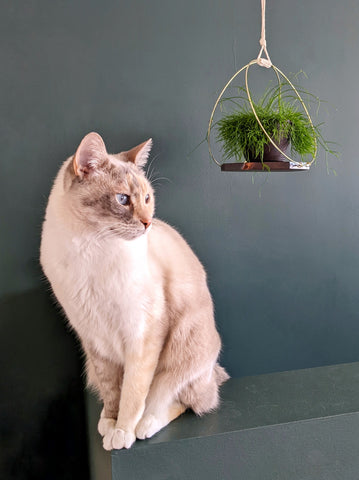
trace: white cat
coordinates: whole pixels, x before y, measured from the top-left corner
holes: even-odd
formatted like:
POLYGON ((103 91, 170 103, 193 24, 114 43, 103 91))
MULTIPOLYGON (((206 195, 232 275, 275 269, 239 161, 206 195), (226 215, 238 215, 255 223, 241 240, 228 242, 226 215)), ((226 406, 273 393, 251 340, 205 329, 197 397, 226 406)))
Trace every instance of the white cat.
POLYGON ((90 133, 83 139, 74 156, 65 161, 57 176, 48 203, 41 241, 41 264, 56 296, 63 308, 71 325, 79 336, 86 356, 88 383, 98 391, 104 405, 98 427, 105 449, 130 447, 136 438, 143 439, 153 435, 188 408, 200 415, 216 408, 219 401, 218 386, 229 377, 216 361, 222 344, 215 326, 212 301, 206 282, 206 274, 201 264, 184 239, 169 225, 154 218, 154 192, 142 169, 147 161, 152 143, 151 139, 129 151, 114 155, 108 154, 102 139, 97 133, 90 133))

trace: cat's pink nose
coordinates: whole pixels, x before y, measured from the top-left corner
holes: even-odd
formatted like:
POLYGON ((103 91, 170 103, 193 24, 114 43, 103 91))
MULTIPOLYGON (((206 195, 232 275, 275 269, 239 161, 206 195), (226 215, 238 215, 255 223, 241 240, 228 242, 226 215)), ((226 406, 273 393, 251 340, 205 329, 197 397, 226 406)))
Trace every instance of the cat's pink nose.
POLYGON ((145 220, 141 220, 141 221, 145 227, 145 229, 148 229, 152 222, 150 221, 152 220, 147 219, 145 220))

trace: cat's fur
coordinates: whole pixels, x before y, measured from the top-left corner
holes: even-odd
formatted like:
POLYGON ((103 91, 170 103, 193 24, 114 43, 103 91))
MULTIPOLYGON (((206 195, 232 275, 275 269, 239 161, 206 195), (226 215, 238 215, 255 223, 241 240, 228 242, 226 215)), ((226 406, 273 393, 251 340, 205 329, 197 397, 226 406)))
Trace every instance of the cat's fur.
POLYGON ((150 140, 127 152, 115 155, 108 154, 102 139, 97 133, 90 133, 83 139, 74 156, 65 161, 57 176, 48 203, 41 241, 41 264, 56 296, 63 308, 71 325, 77 333, 86 354, 88 381, 99 393, 104 405, 98 427, 105 449, 130 447, 135 440, 150 437, 188 408, 200 415, 218 407, 218 386, 229 377, 217 361, 221 343, 215 326, 212 301, 206 282, 206 274, 200 262, 182 237, 169 225, 154 218, 154 192, 142 169, 146 163, 151 146, 150 140), (121 205, 115 194, 129 195, 130 205, 121 205))

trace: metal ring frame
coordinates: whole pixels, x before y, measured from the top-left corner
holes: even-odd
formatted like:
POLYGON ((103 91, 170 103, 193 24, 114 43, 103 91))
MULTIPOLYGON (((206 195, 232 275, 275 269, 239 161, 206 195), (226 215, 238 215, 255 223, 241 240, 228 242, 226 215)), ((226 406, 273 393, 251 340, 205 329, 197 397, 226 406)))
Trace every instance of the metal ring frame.
MULTIPOLYGON (((294 160, 287 155, 276 145, 263 126, 255 110, 248 85, 248 71, 251 65, 258 64, 258 58, 250 62, 235 73, 230 79, 222 90, 215 103, 210 118, 207 133, 207 139, 209 152, 211 159, 219 166, 223 165, 215 159, 215 158, 212 152, 210 141, 210 135, 212 128, 214 115, 218 105, 224 93, 238 75, 245 69, 245 85, 249 103, 256 119, 260 127, 272 145, 289 161, 298 166, 310 166, 315 160, 317 152, 317 140, 314 135, 314 152, 312 156, 312 160, 309 162, 299 162, 294 160)), ((303 109, 309 121, 311 127, 315 135, 315 129, 311 117, 305 104, 299 93, 295 87, 282 71, 272 64, 271 66, 277 77, 279 85, 281 85, 280 79, 280 75, 286 80, 295 93, 302 106, 303 109)))

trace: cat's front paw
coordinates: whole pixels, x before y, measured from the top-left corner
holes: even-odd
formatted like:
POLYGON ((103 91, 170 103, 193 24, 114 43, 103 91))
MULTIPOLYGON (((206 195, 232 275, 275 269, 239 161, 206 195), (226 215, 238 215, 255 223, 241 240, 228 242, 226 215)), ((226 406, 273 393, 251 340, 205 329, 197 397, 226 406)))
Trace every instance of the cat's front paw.
POLYGON ((103 439, 103 446, 105 450, 120 449, 124 448, 129 449, 136 440, 136 436, 134 432, 128 431, 118 428, 111 428, 106 434, 103 439))
POLYGON ((136 428, 136 437, 139 439, 143 439, 152 437, 156 433, 163 428, 164 424, 162 421, 151 414, 147 414, 141 419, 136 428))
POLYGON ((114 430, 116 424, 116 420, 112 418, 101 417, 98 423, 98 432, 99 432, 101 436, 105 436, 110 430, 114 430))

